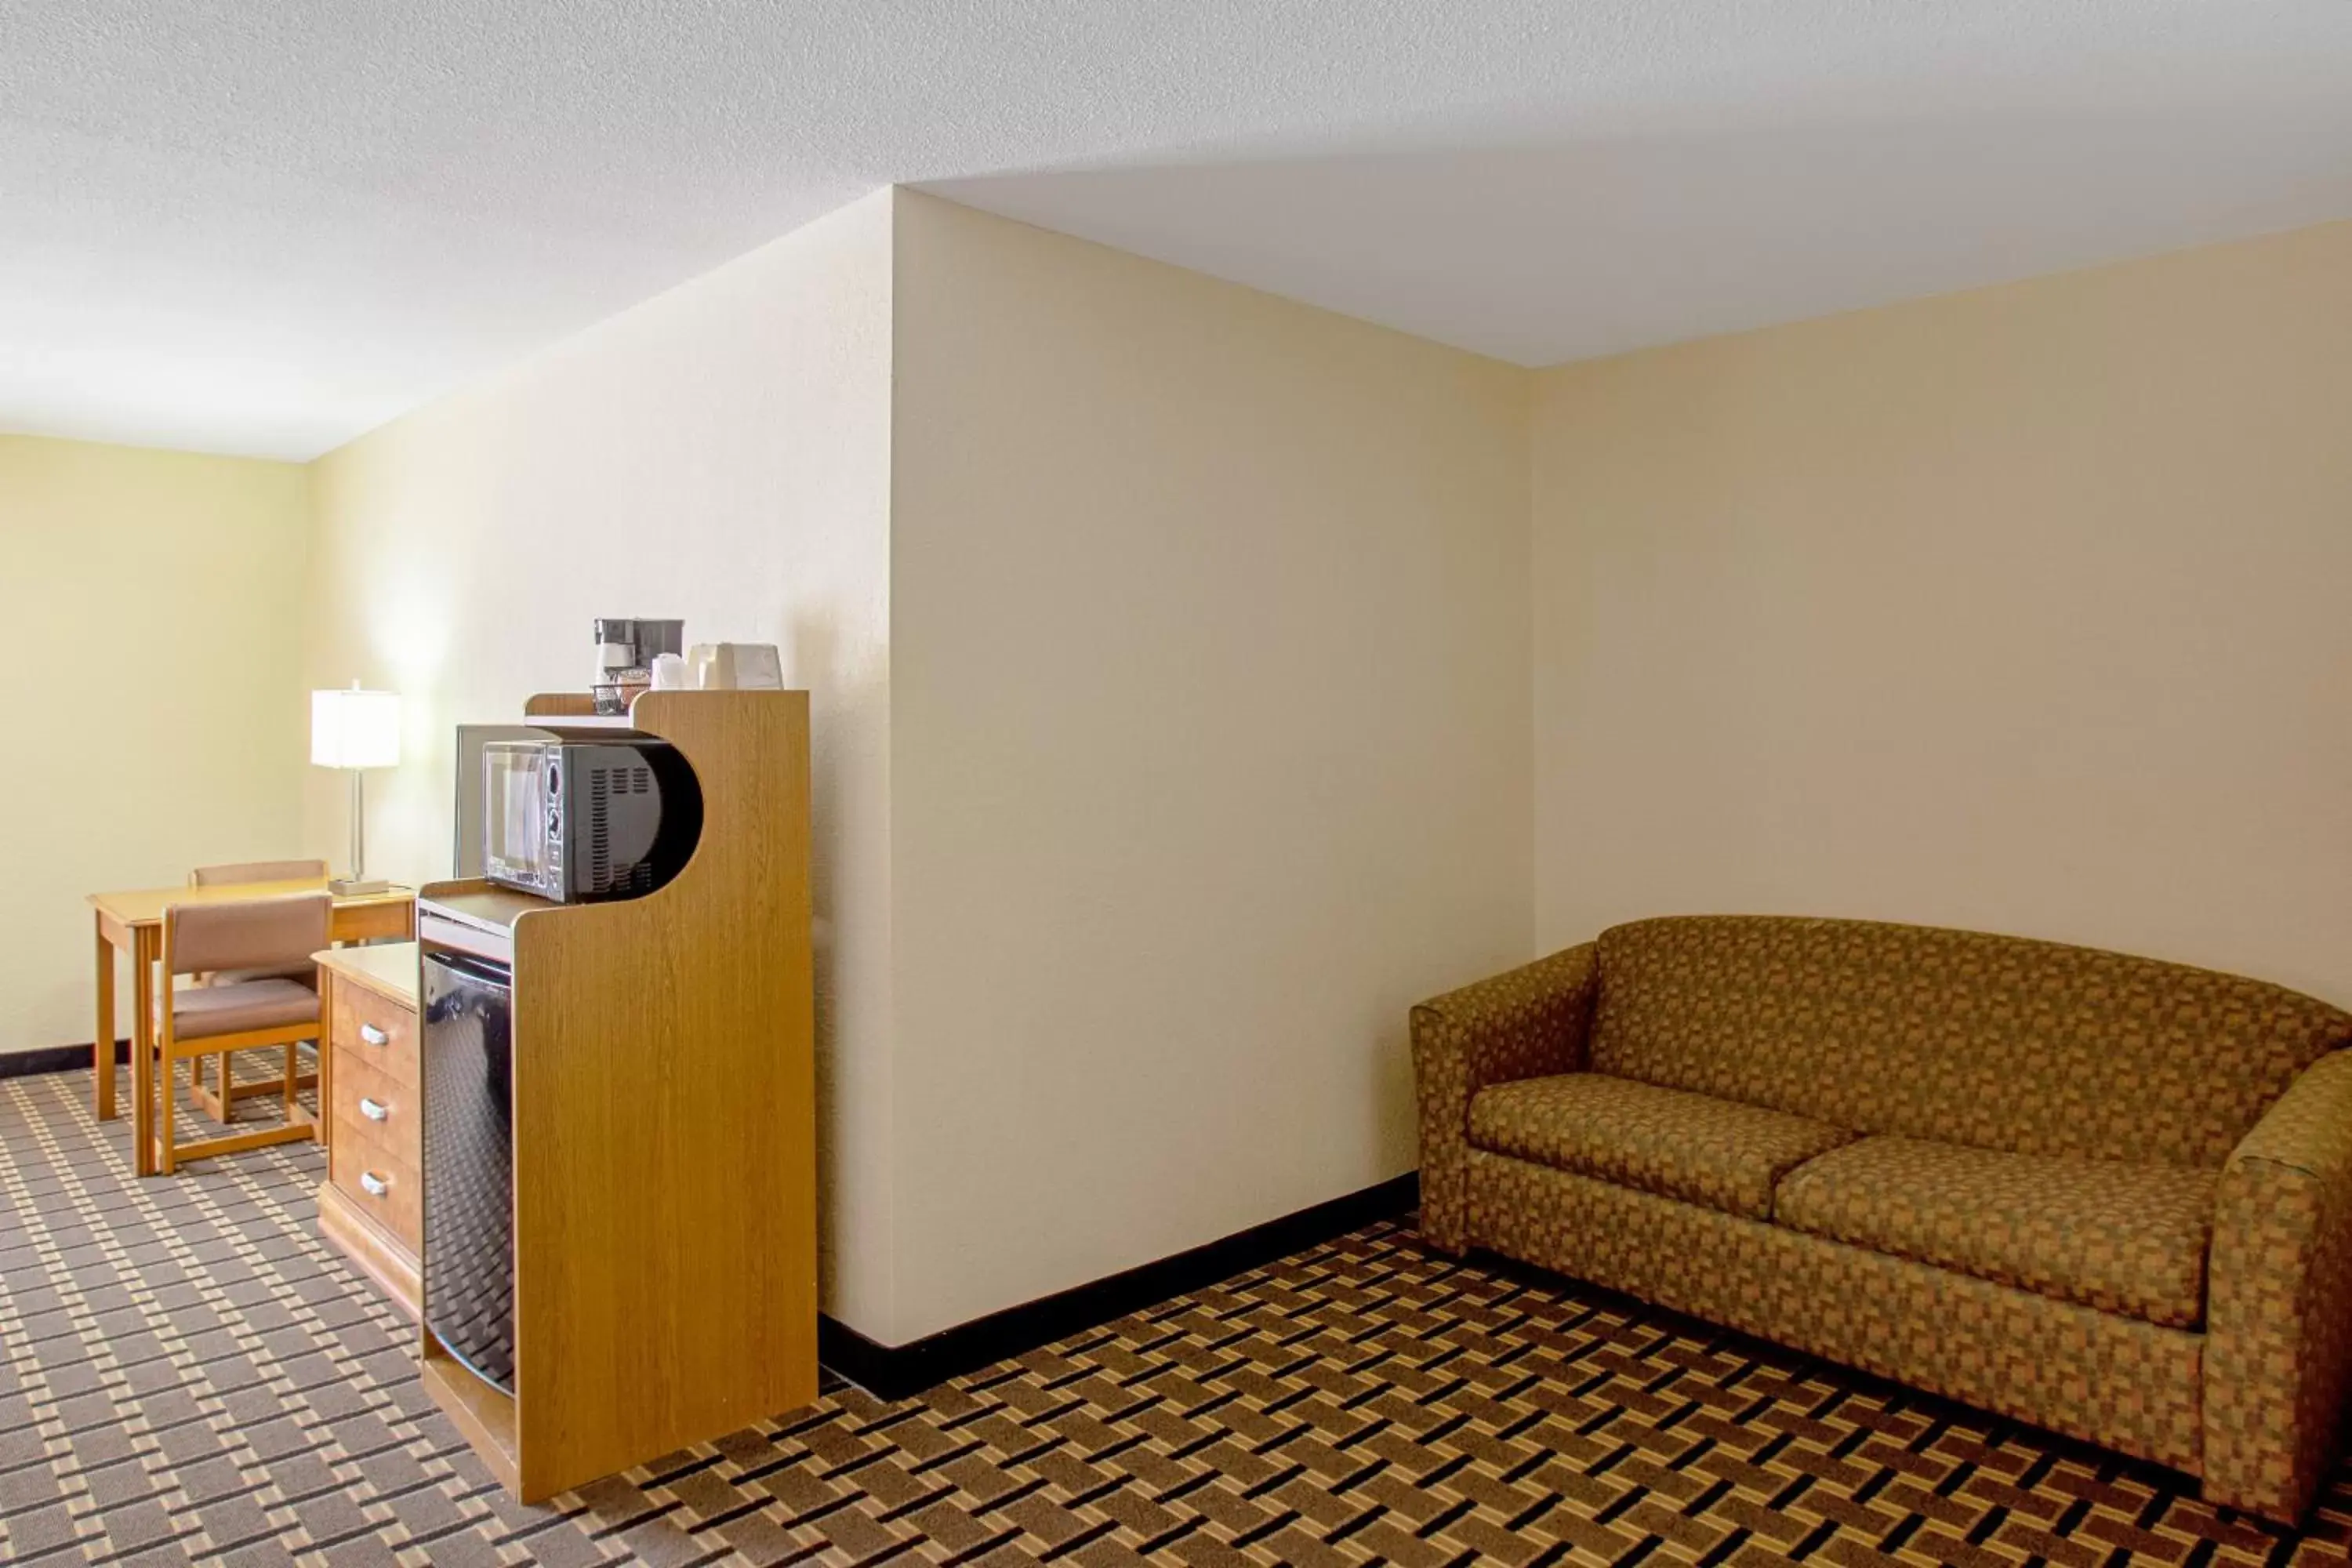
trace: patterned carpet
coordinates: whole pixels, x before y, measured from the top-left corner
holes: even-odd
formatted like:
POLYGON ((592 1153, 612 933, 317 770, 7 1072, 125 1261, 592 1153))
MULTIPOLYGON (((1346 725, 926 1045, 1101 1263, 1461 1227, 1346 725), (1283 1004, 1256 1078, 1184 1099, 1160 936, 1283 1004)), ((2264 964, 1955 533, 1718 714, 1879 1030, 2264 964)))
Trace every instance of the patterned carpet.
POLYGON ((1402 1228, 1381 1225, 912 1400, 887 1405, 839 1384, 818 1405, 532 1510, 508 1501, 422 1393, 410 1369, 408 1327, 315 1237, 311 1199, 321 1162, 307 1145, 231 1157, 173 1179, 130 1179, 124 1124, 90 1121, 86 1073, 0 1081, 0 1563, 768 1563, 1377 1564, 1686 1563, 2221 1563, 2347 1562, 2352 1492, 2340 1483, 2306 1535, 2288 1536, 2201 1506, 2175 1478, 1552 1279, 1427 1256, 1402 1228))

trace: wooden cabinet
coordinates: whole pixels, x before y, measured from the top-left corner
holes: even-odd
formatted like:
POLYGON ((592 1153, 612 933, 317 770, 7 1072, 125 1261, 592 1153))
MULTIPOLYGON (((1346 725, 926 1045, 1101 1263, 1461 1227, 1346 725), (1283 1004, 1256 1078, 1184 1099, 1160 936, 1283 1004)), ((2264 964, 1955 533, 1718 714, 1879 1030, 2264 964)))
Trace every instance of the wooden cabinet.
POLYGON ((331 951, 319 955, 322 1013, 329 1022, 320 1086, 320 1125, 327 1137, 329 1176, 318 1192, 320 1230, 413 1316, 421 1316, 421 1150, 417 993, 418 947, 413 942, 331 951))
MULTIPOLYGON (((448 951, 507 966, 510 1121, 505 1171, 511 1219, 512 1391, 481 1376, 426 1326, 420 1331, 421 1381, 499 1480, 528 1503, 804 1405, 816 1396, 816 1212, 807 693, 772 691, 650 691, 635 699, 629 727, 673 744, 694 773, 702 804, 698 845, 677 878, 642 898, 558 905, 468 879, 427 885, 420 893, 418 929, 428 959, 448 951)), ((591 705, 582 695, 534 699, 526 714, 553 729, 582 720, 591 705)), ((444 1115, 442 1041, 421 1058, 436 1118, 444 1115)), ((439 1259, 442 1189, 436 1187, 427 1256, 439 1259)), ((445 1180, 436 1120, 425 1179, 445 1180)))

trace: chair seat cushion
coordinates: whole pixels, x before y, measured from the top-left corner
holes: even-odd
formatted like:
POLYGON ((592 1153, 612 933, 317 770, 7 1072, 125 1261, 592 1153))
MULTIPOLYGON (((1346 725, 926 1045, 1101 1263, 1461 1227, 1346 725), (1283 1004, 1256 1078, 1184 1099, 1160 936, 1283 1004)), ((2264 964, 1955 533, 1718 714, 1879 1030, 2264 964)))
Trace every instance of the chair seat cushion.
POLYGON ((1738 1102, 1586 1072, 1511 1081, 1488 1087, 1475 1096, 1470 1110, 1469 1142, 1475 1147, 1752 1218, 1769 1219, 1776 1184, 1783 1173, 1814 1156, 1852 1141, 1858 1134, 1809 1119, 1738 1102))
POLYGON ((218 971, 212 973, 205 984, 215 986, 244 983, 258 979, 279 978, 289 980, 315 991, 317 965, 306 963, 265 969, 218 971))
POLYGON ((1871 1137, 1830 1152, 1795 1171, 1780 1183, 1773 1206, 1777 1222, 1801 1231, 2164 1326, 2193 1328, 2202 1321, 2217 1172, 2061 1156, 2029 1156, 1897 1137, 1871 1137))
POLYGON ((179 1039, 205 1038, 319 1021, 320 998, 314 989, 286 978, 268 978, 222 985, 184 988, 173 993, 173 1031, 179 1039))

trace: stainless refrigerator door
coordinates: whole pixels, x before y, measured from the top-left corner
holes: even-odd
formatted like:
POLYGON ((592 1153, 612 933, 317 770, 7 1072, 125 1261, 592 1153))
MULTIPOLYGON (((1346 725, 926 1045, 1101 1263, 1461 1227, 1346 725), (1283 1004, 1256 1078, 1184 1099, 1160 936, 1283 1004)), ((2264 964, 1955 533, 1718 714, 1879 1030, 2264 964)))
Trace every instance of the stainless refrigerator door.
POLYGON ((424 1309, 426 1326, 447 1350, 488 1383, 511 1395, 514 1379, 510 984, 503 966, 465 954, 428 951, 423 963, 424 1178, 424 1309))

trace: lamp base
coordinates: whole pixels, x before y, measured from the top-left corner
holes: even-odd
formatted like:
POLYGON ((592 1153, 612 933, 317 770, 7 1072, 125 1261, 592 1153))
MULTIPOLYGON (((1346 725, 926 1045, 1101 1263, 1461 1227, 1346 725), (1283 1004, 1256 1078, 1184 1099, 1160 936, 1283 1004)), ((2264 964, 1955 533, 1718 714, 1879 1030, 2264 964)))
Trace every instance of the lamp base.
POLYGON ((388 880, 378 879, 338 879, 329 880, 328 889, 334 897, 346 898, 376 894, 387 891, 391 886, 388 880))

